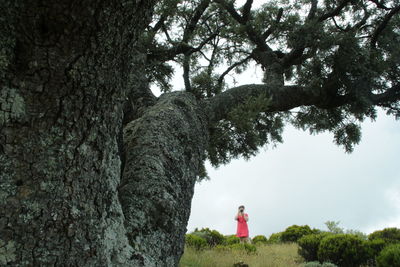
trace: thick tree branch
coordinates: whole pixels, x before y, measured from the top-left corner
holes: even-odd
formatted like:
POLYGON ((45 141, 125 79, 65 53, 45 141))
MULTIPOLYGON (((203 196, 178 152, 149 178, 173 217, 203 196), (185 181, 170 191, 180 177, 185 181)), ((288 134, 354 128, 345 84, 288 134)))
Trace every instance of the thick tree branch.
POLYGON ((342 10, 346 5, 352 1, 353 0, 343 0, 337 7, 330 12, 326 13, 319 17, 318 21, 321 22, 331 17, 333 17, 339 15, 342 10))
POLYGON ((311 7, 308 15, 307 18, 309 20, 313 19, 315 16, 317 8, 318 0, 312 0, 311 7))
POLYGON ((164 62, 167 61, 172 60, 177 56, 182 54, 186 54, 190 55, 196 52, 199 52, 205 45, 218 36, 218 32, 211 34, 208 38, 204 39, 197 47, 193 47, 184 42, 181 42, 176 44, 172 47, 167 49, 161 49, 148 54, 148 59, 151 60, 155 60, 164 62))
MULTIPOLYGON (((339 107, 357 101, 354 95, 332 95, 332 90, 328 89, 337 85, 327 82, 322 89, 314 89, 297 86, 292 86, 274 87, 264 84, 251 84, 239 86, 228 90, 210 99, 206 100, 209 110, 208 114, 213 114, 209 117, 211 122, 216 122, 223 119, 227 119, 230 112, 239 105, 244 103, 252 98, 256 98, 263 95, 270 99, 269 106, 265 112, 287 111, 296 107, 313 105, 323 109, 329 109, 339 107)), ((371 94, 367 96, 373 105, 383 106, 387 107, 389 103, 395 103, 400 101, 400 84, 396 84, 385 92, 380 94, 371 94)), ((371 91, 370 87, 367 91, 371 91)))
POLYGON ((383 93, 379 94, 373 94, 371 97, 373 104, 378 105, 386 105, 389 103, 397 102, 400 101, 400 83, 393 86, 389 89, 383 93))
POLYGON ((244 20, 247 21, 249 20, 251 8, 252 6, 253 0, 247 0, 243 7, 242 15, 244 20))
POLYGON ((400 5, 391 10, 390 12, 386 14, 381 24, 377 27, 372 36, 371 41, 371 46, 374 48, 376 48, 376 43, 379 36, 383 31, 386 27, 393 16, 400 11, 400 5))
POLYGON ((265 41, 276 29, 276 27, 279 23, 282 17, 283 13, 283 8, 280 8, 278 12, 277 17, 275 21, 262 35, 262 39, 265 41))
POLYGON ((286 111, 299 106, 308 106, 321 102, 321 94, 312 91, 299 86, 284 86, 280 88, 272 87, 265 84, 247 84, 249 85, 244 85, 230 89, 208 100, 208 108, 211 110, 207 113, 212 115, 210 118, 211 122, 216 122, 222 119, 226 119, 231 111, 236 108, 239 104, 243 103, 250 99, 264 95, 272 100, 266 112, 281 111, 286 111))
POLYGON ((242 24, 244 24, 248 21, 245 21, 241 15, 236 11, 234 6, 232 2, 227 3, 226 1, 222 0, 215 0, 215 2, 220 4, 232 17, 235 20, 239 23, 242 24))
POLYGON ((166 16, 163 14, 158 21, 154 26, 154 27, 151 28, 151 31, 154 33, 152 34, 156 34, 164 25, 165 19, 166 21, 167 16, 166 16))
POLYGON ((199 21, 201 17, 209 5, 210 4, 210 0, 203 0, 196 8, 189 22, 186 26, 184 32, 182 40, 182 42, 186 42, 186 43, 190 40, 193 33, 196 28, 197 24, 199 21))
POLYGON ((248 37, 250 41, 254 43, 260 50, 272 52, 273 50, 265 43, 265 39, 256 32, 252 26, 248 23, 250 18, 248 17, 243 17, 236 11, 234 6, 232 2, 227 3, 226 1, 222 0, 214 0, 218 3, 231 15, 233 19, 234 19, 240 24, 244 26, 248 37))

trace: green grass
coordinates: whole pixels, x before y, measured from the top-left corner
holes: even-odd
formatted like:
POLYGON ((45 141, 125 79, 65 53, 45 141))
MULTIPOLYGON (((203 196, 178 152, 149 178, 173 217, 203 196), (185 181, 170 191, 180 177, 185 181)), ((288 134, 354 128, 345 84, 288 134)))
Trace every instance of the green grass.
POLYGON ((180 262, 179 267, 232 267, 233 264, 241 261, 247 264, 251 267, 278 267, 283 266, 288 267, 297 266, 301 266, 304 261, 297 253, 298 247, 294 242, 289 244, 281 244, 261 245, 257 246, 257 252, 253 254, 248 254, 242 250, 234 250, 210 249, 199 251, 186 247, 180 262))

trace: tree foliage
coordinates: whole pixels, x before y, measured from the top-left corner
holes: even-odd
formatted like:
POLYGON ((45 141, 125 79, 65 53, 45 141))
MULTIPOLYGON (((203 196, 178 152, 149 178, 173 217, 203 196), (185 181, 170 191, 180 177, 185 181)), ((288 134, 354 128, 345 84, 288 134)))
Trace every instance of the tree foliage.
POLYGON ((269 95, 257 96, 243 100, 235 110, 210 124, 210 144, 207 156, 215 166, 239 156, 251 157, 264 145, 282 141, 281 134, 285 123, 292 123, 295 127, 315 133, 329 131, 333 133, 335 143, 344 147, 347 152, 351 152, 355 144, 359 143, 361 136, 360 122, 367 118, 375 119, 379 106, 397 118, 400 118, 400 51, 398 47, 400 32, 399 1, 353 0, 335 1, 331 0, 271 1, 256 7, 251 0, 241 2, 233 0, 164 0, 157 3, 153 21, 141 38, 141 48, 147 56, 146 67, 149 82, 158 84, 163 93, 173 89, 170 83, 175 68, 182 68, 184 89, 196 95, 198 99, 209 100, 230 90, 232 85, 226 82, 228 76, 234 77, 254 64, 264 72, 264 78, 259 82, 277 91, 290 86, 316 97, 311 101, 296 102, 296 91, 285 96, 292 102, 292 106, 278 110, 271 107, 271 101, 277 101, 269 95))

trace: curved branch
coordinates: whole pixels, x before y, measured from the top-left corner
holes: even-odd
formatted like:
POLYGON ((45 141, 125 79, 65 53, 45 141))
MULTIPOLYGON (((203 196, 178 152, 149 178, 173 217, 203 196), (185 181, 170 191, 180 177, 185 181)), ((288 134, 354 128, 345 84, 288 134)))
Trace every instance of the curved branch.
POLYGON ((247 0, 243 7, 242 15, 244 20, 247 21, 248 21, 249 17, 250 17, 250 13, 253 1, 254 0, 247 0))
POLYGON ((244 24, 248 21, 245 21, 241 15, 236 11, 234 6, 232 2, 228 3, 226 1, 222 0, 215 0, 215 2, 220 4, 232 17, 235 20, 239 23, 242 24, 244 24))
POLYGON ((318 21, 321 22, 331 17, 333 17, 339 15, 342 10, 346 5, 352 1, 353 0, 343 0, 335 9, 330 12, 326 13, 319 17, 318 21))
POLYGON ((236 11, 234 6, 232 2, 227 3, 226 1, 222 0, 214 0, 218 3, 231 15, 233 19, 237 21, 240 24, 244 26, 248 37, 250 41, 254 43, 261 51, 265 51, 272 52, 272 48, 268 46, 262 36, 259 35, 249 23, 248 23, 250 18, 248 17, 243 17, 236 11))
POLYGON ((376 43, 379 36, 381 34, 388 24, 390 20, 394 15, 400 11, 400 5, 391 10, 390 12, 386 14, 381 24, 375 30, 371 39, 371 46, 374 48, 376 48, 376 43))
POLYGON ((372 102, 376 105, 386 105, 389 103, 397 102, 400 101, 400 83, 393 86, 385 92, 380 94, 374 94, 371 96, 372 102))
POLYGON ((267 97, 271 99, 270 104, 265 112, 280 111, 286 111, 299 106, 307 106, 316 104, 321 102, 322 100, 321 94, 311 90, 298 86, 284 86, 279 88, 270 86, 265 84, 247 84, 249 85, 244 85, 230 89, 208 100, 207 106, 211 111, 207 114, 211 114, 210 119, 211 122, 215 122, 227 118, 229 113, 240 104, 245 102, 252 98, 257 97, 264 94, 267 97))
MULTIPOLYGON (((236 87, 228 90, 210 99, 205 100, 209 110, 207 114, 212 114, 209 118, 210 122, 217 122, 223 119, 227 119, 230 112, 239 105, 246 102, 252 98, 258 97, 264 95, 270 99, 269 107, 263 112, 268 112, 287 111, 294 108, 302 106, 309 106, 313 105, 319 108, 328 109, 339 107, 358 100, 353 95, 332 95, 328 90, 328 85, 321 89, 312 89, 299 86, 291 86, 273 87, 266 84, 249 84, 236 87)), ((380 94, 371 94, 367 96, 373 105, 383 106, 387 107, 391 103, 395 103, 400 101, 400 84, 396 84, 385 92, 380 94)))
POLYGON ((242 60, 233 64, 228 68, 224 71, 218 79, 218 86, 221 86, 225 76, 231 71, 235 68, 243 64, 247 61, 252 58, 251 54, 250 56, 248 56, 242 60))
POLYGON ((160 18, 156 24, 151 29, 151 33, 152 31, 154 35, 155 34, 164 26, 164 23, 167 17, 165 14, 162 14, 160 18))
POLYGON ((193 47, 182 41, 182 42, 176 44, 172 47, 167 49, 161 49, 147 55, 148 59, 151 60, 155 59, 158 61, 165 61, 172 60, 177 56, 181 54, 186 54, 190 55, 196 52, 199 52, 205 45, 218 36, 218 32, 211 34, 208 38, 204 39, 197 47, 193 47))
POLYGON ((276 29, 276 27, 279 23, 282 17, 283 13, 283 8, 280 8, 278 12, 277 17, 273 24, 262 34, 262 39, 265 41, 276 29))
POLYGON ((307 19, 310 20, 314 18, 316 13, 318 1, 316 0, 312 0, 311 5, 311 6, 308 16, 307 14, 307 19))
POLYGON ((201 17, 209 5, 210 4, 210 0, 203 0, 196 8, 193 15, 188 23, 185 28, 182 40, 182 42, 188 42, 196 27, 201 17))

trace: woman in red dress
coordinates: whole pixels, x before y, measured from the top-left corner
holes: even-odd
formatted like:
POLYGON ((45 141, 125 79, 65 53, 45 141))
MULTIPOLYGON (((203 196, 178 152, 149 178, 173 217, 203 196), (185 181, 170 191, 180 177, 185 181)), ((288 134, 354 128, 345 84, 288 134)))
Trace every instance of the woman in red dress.
POLYGON ((249 234, 247 222, 249 218, 247 213, 244 213, 244 208, 245 208, 242 204, 239 208, 237 215, 235 216, 235 220, 237 220, 237 234, 236 234, 240 239, 240 243, 246 242, 247 243, 249 241, 248 236, 249 238, 249 234))

